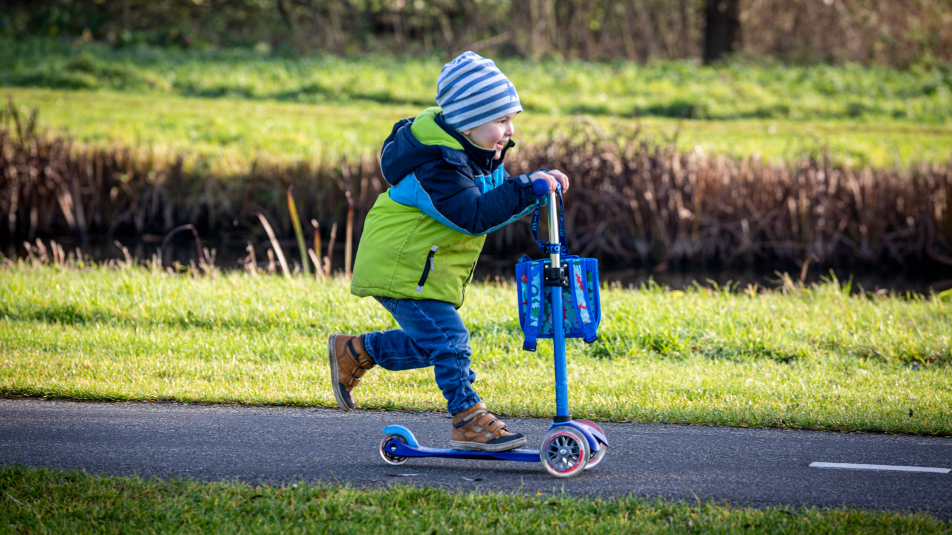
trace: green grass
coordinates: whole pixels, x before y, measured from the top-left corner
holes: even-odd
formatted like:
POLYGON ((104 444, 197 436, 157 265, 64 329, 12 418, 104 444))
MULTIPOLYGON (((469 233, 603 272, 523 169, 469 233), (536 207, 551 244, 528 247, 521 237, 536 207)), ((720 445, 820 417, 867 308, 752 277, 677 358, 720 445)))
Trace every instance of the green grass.
MULTIPOLYGON (((568 344, 570 400, 574 415, 600 420, 662 422, 706 425, 759 426, 940 435, 952 435, 952 329, 949 304, 941 299, 849 296, 847 288, 832 284, 749 295, 699 288, 685 292, 649 287, 640 290, 604 289, 600 341, 590 346, 574 340, 568 344)), ((125 400, 166 399, 193 402, 336 406, 328 381, 325 339, 330 332, 357 333, 396 327, 391 317, 375 302, 352 297, 343 279, 325 283, 301 278, 255 277, 232 273, 213 278, 173 277, 139 268, 77 270, 7 266, 0 279, 0 394, 82 399, 125 400)), ((554 407, 549 344, 542 342, 539 353, 522 352, 512 287, 483 284, 470 288, 461 313, 471 331, 478 390, 491 409, 507 415, 548 417, 554 407)), ((378 368, 368 374, 355 394, 361 407, 444 411, 445 405, 429 370, 392 373, 378 368)))
POLYGON ((251 162, 260 158, 276 162, 335 160, 343 155, 359 155, 382 143, 396 121, 419 112, 415 108, 368 103, 341 105, 309 105, 279 102, 226 99, 196 99, 174 96, 130 94, 110 92, 16 89, 0 89, 0 95, 11 96, 24 113, 37 106, 41 128, 69 135, 77 142, 99 147, 134 147, 172 158, 180 154, 209 167, 212 173, 219 176, 246 171, 251 162))
MULTIPOLYGON (((717 119, 771 118, 776 119, 896 119, 922 123, 949 125, 952 120, 952 65, 908 72, 885 67, 837 66, 730 65, 705 68, 688 62, 664 62, 644 67, 630 62, 541 62, 522 60, 499 60, 499 66, 513 81, 527 110, 537 113, 678 117, 717 119)), ((445 61, 435 57, 413 59, 309 57, 295 59, 261 55, 241 48, 216 52, 175 51, 142 46, 116 50, 99 43, 79 44, 47 39, 10 40, 0 40, 0 85, 168 93, 186 96, 281 100, 320 103, 354 100, 423 106, 433 103, 437 77, 445 61)))
POLYGON ((681 503, 627 496, 609 499, 579 498, 560 493, 538 494, 481 492, 464 494, 440 489, 395 485, 387 489, 360 489, 323 483, 302 483, 280 486, 251 485, 238 482, 205 483, 180 479, 166 480, 93 476, 82 473, 0 466, 0 522, 16 533, 379 533, 508 533, 748 533, 888 533, 907 534, 952 532, 952 525, 926 513, 902 513, 841 507, 836 509, 767 507, 758 509, 711 502, 681 503))
MULTIPOLYGON (((436 57, 414 59, 310 57, 291 59, 238 50, 200 52, 141 47, 112 50, 98 43, 80 44, 37 38, 20 41, 0 37, 0 88, 23 106, 39 106, 44 127, 70 132, 78 141, 149 148, 161 152, 193 154, 218 171, 245 169, 258 156, 281 160, 315 160, 378 151, 394 121, 434 104, 436 78, 444 62, 436 57)), ((498 63, 515 83, 526 111, 519 119, 517 140, 543 143, 551 131, 565 131, 575 114, 584 114, 608 132, 632 127, 634 116, 650 141, 664 144, 678 131, 677 148, 743 157, 757 155, 769 160, 792 159, 829 152, 838 164, 890 166, 926 161, 946 162, 952 154, 952 66, 906 72, 885 67, 749 65, 703 67, 683 62, 666 62, 648 66, 626 63, 503 61, 498 63)))
MULTIPOLYGON (((98 146, 137 147, 170 157, 183 154, 221 176, 242 172, 256 157, 273 161, 333 161, 343 155, 376 154, 395 121, 418 113, 419 107, 361 102, 329 104, 303 104, 265 100, 188 98, 173 95, 38 89, 0 88, 0 96, 11 96, 24 113, 37 106, 41 127, 72 136, 77 142, 98 146)), ((821 155, 827 150, 837 162, 852 165, 894 166, 923 161, 945 162, 952 154, 952 128, 889 120, 872 124, 831 121, 812 122, 766 119, 721 121, 709 120, 682 121, 660 118, 646 118, 636 121, 606 117, 582 119, 527 112, 517 119, 517 142, 543 143, 551 131, 567 132, 580 122, 584 127, 595 123, 607 133, 639 125, 649 142, 665 144, 677 135, 677 148, 743 157, 758 154, 767 160, 793 160, 806 154, 821 155)))

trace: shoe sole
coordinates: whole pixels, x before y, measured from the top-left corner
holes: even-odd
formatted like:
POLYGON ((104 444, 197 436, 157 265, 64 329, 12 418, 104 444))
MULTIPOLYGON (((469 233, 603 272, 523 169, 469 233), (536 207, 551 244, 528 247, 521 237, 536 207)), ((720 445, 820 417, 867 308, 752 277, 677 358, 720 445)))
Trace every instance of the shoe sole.
POLYGON ((340 393, 340 388, 336 349, 336 342, 337 334, 333 334, 329 336, 328 347, 328 352, 329 364, 331 375, 332 389, 339 406, 343 411, 350 411, 354 409, 347 405, 344 401, 340 393))
POLYGON ((473 451, 494 452, 500 452, 507 451, 518 448, 527 444, 527 437, 521 437, 523 438, 508 442, 494 445, 471 442, 450 440, 450 444, 453 449, 473 451))

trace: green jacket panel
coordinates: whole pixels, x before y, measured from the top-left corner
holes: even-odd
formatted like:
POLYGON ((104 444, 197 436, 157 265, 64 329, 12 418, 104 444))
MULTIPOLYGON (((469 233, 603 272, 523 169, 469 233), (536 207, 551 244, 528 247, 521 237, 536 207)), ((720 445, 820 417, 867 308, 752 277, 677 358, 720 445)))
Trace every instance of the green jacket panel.
POLYGON ((366 217, 364 231, 358 247, 351 286, 352 293, 360 297, 375 296, 403 299, 430 299, 448 302, 458 308, 463 304, 465 288, 471 280, 472 273, 485 241, 485 235, 473 236, 458 232, 430 217, 417 208, 401 204, 391 199, 388 191, 381 194, 366 217), (432 252, 432 261, 427 265, 432 252))

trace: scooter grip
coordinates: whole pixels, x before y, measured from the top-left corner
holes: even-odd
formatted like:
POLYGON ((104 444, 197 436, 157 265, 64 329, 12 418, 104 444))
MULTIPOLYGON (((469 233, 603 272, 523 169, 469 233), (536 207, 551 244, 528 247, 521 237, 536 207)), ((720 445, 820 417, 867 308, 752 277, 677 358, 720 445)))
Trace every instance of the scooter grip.
POLYGON ((549 189, 550 189, 548 181, 542 178, 533 180, 532 189, 537 196, 541 197, 549 193, 549 189))

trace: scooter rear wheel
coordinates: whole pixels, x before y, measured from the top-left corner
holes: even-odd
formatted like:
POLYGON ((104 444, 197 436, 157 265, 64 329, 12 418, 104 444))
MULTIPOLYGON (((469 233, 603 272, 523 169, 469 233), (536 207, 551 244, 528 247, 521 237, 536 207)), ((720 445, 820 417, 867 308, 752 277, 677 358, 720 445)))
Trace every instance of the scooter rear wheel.
POLYGON ((581 432, 573 428, 565 426, 552 429, 548 432, 540 448, 541 461, 548 472, 555 477, 566 478, 576 476, 584 470, 589 460, 590 453, 587 441, 581 432))
MULTIPOLYGON (((598 465, 604 458, 607 453, 607 445, 601 443, 598 450, 592 454, 590 459, 585 468, 586 470, 591 469, 598 465)), ((604 434, 598 425, 591 421, 587 420, 574 420, 578 423, 581 423, 590 427, 604 434)))
POLYGON ((386 436, 385 436, 381 442, 379 451, 382 459, 388 464, 396 466, 406 463, 409 459, 409 457, 398 456, 393 454, 391 450, 394 449, 390 444, 392 440, 399 440, 405 444, 409 443, 403 436, 395 434, 391 434, 386 436))

